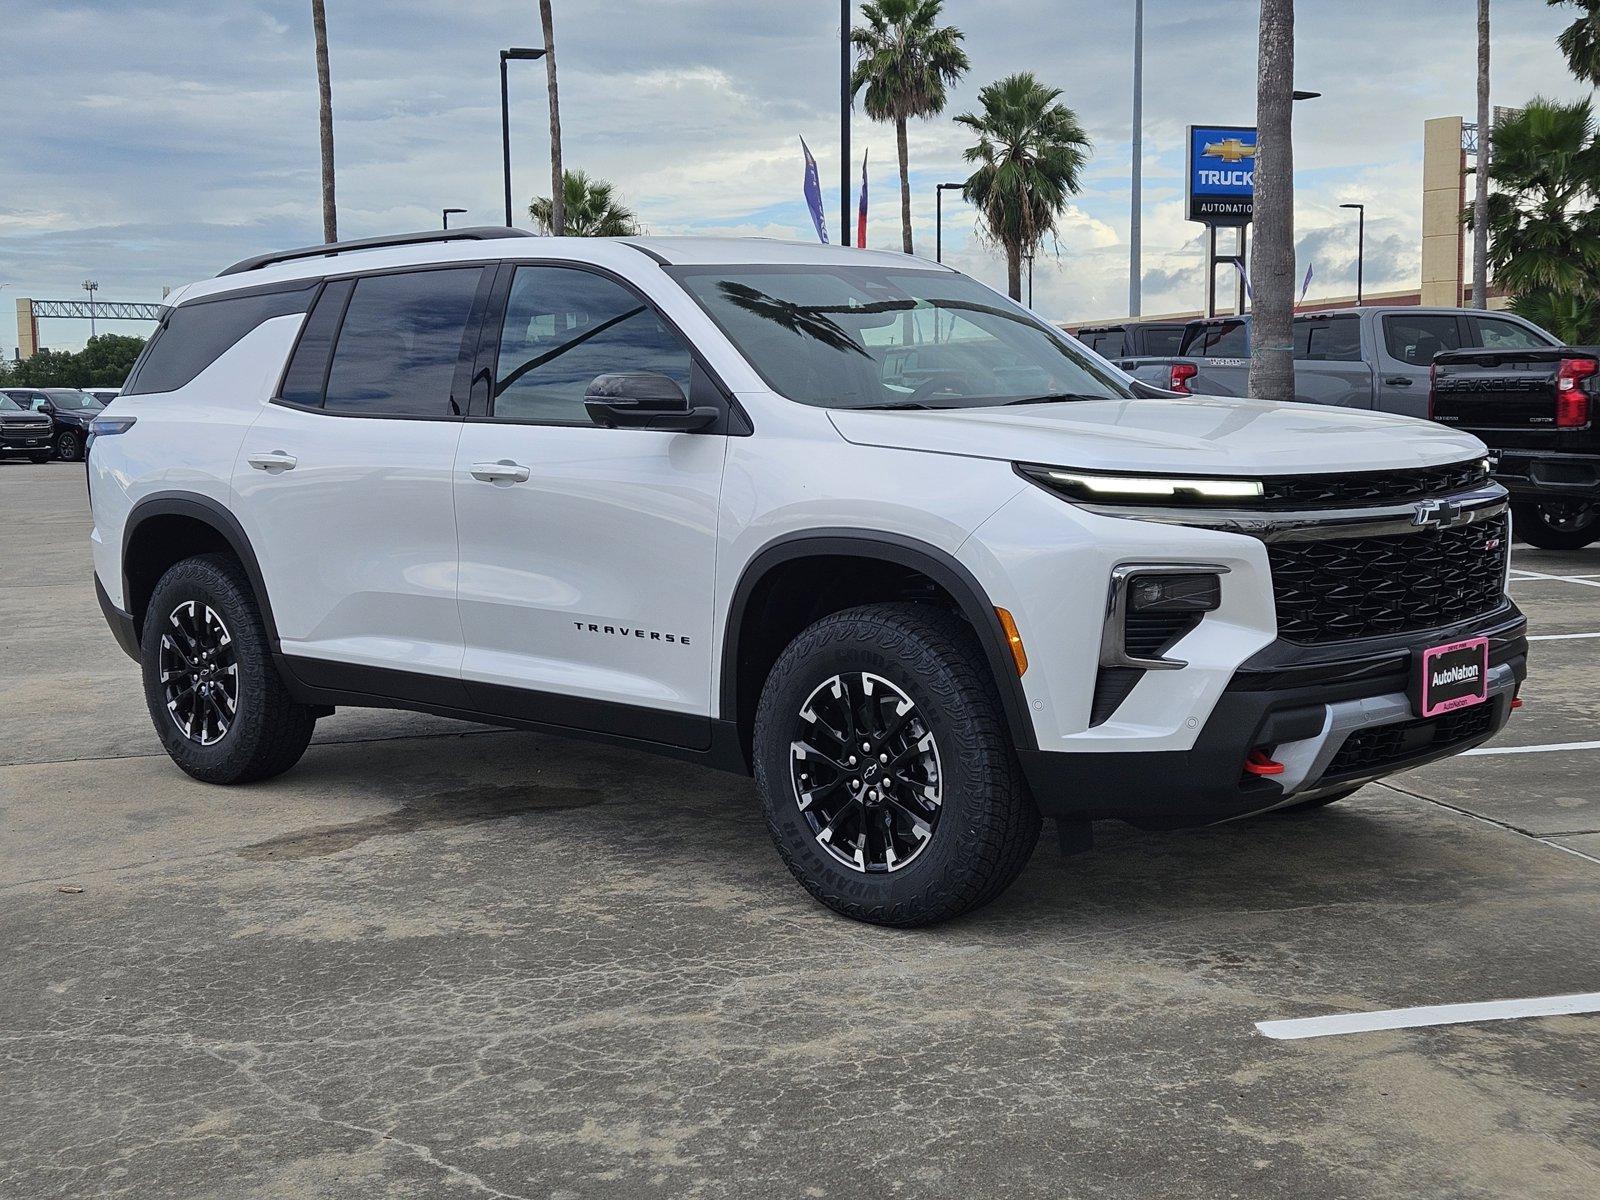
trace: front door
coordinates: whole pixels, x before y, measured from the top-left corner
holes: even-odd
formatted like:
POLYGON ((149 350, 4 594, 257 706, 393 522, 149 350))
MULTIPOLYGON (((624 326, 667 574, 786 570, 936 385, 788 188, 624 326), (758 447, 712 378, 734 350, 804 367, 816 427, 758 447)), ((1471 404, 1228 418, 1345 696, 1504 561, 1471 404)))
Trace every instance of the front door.
POLYGON ((453 474, 471 366, 471 316, 488 268, 468 266, 373 275, 328 283, 309 317, 278 396, 246 434, 234 472, 238 511, 259 559, 284 652, 296 657, 295 671, 305 680, 464 707, 460 678, 462 646, 456 599, 457 542, 453 474))
POLYGON ((465 648, 462 676, 477 709, 531 720, 703 748, 709 746, 713 593, 718 507, 726 439, 722 435, 600 428, 589 420, 582 399, 594 376, 617 371, 652 371, 671 377, 686 392, 709 385, 685 344, 642 296, 607 276, 572 267, 522 265, 511 275, 501 322, 487 325, 478 371, 489 377, 483 418, 466 423, 456 457, 455 490, 460 538, 460 609, 465 648))
POLYGON ((1422 312, 1414 314, 1393 313, 1382 316, 1376 407, 1382 411, 1423 418, 1428 416, 1432 360, 1435 353, 1459 348, 1463 344, 1464 333, 1460 319, 1455 314, 1422 312))

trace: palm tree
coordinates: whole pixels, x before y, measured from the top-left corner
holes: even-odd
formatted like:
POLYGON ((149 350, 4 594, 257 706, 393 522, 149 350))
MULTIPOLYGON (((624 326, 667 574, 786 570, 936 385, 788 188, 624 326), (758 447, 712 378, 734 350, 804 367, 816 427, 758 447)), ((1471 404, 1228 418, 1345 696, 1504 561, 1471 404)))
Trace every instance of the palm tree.
POLYGON ((540 12, 546 64, 551 152, 551 169, 554 204, 549 223, 549 229, 556 237, 566 233, 566 223, 561 138, 551 0, 540 0, 540 12))
POLYGON ((1258 41, 1257 119, 1258 139, 1254 176, 1253 220, 1255 236, 1250 254, 1253 289, 1251 344, 1248 395, 1262 399, 1292 401, 1295 395, 1291 332, 1294 291, 1294 254, 1292 122, 1294 46, 1294 0, 1261 0, 1258 41))
POLYGON ((322 217, 325 243, 337 242, 337 218, 336 214, 334 152, 330 78, 326 22, 324 0, 311 0, 319 97, 322 217))
POLYGON ((943 0, 870 0, 861 7, 866 26, 852 31, 851 40, 859 55, 851 80, 852 95, 865 89, 864 105, 867 115, 875 121, 891 122, 895 125, 901 192, 901 216, 904 253, 913 254, 907 135, 907 121, 913 117, 932 117, 943 111, 947 100, 946 89, 965 73, 970 63, 960 44, 964 35, 954 27, 937 25, 943 0))
MULTIPOLYGON (((1517 298, 1522 311, 1539 312, 1560 324, 1565 311, 1589 331, 1580 341, 1600 339, 1600 135, 1589 100, 1564 103, 1537 98, 1495 127, 1489 176, 1497 186, 1486 207, 1490 251, 1488 260, 1498 278, 1517 298)), ((1464 218, 1474 221, 1475 211, 1470 205, 1464 218)))
POLYGON ((1578 79, 1595 87, 1600 87, 1600 0, 1546 0, 1551 7, 1572 6, 1580 10, 1580 16, 1558 36, 1557 44, 1567 59, 1570 69, 1578 79))
MULTIPOLYGON (((1490 89, 1490 41, 1489 0, 1478 0, 1477 107, 1477 139, 1478 151, 1475 169, 1475 206, 1487 211, 1489 175, 1488 168, 1491 132, 1490 89)), ((1487 224, 1478 222, 1474 225, 1473 308, 1487 310, 1487 224)))
POLYGON ((1072 109, 1056 102, 1062 91, 1042 84, 1029 72, 1011 75, 981 89, 979 96, 980 113, 963 113, 954 119, 978 135, 978 143, 965 151, 965 159, 979 165, 963 186, 963 197, 976 207, 987 236, 1005 249, 1008 289, 1011 299, 1021 301, 1021 263, 1024 256, 1033 253, 1055 230, 1056 222, 1068 204, 1068 196, 1081 190, 1080 176, 1093 147, 1072 109))
MULTIPOLYGON (((638 235, 641 230, 634 213, 618 200, 613 185, 607 181, 589 178, 583 171, 565 172, 562 193, 566 235, 585 237, 617 237, 638 235)), ((554 233, 555 208, 550 197, 534 198, 528 211, 542 233, 554 233)))

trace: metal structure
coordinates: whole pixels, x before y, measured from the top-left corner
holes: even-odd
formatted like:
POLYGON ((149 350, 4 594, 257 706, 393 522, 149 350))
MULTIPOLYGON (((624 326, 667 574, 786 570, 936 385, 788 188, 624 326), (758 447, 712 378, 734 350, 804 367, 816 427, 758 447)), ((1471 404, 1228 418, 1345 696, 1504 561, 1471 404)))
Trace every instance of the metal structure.
POLYGON ((1360 306, 1363 301, 1364 249, 1364 203, 1341 203, 1340 207, 1346 209, 1353 209, 1358 211, 1358 244, 1356 304, 1360 306))
POLYGON ((90 335, 92 339, 96 335, 94 297, 100 286, 93 280, 85 280, 81 285, 82 289, 88 294, 89 302, 89 317, 91 328, 90 335))
POLYGON ((89 300, 44 300, 21 297, 16 300, 18 357, 23 360, 33 357, 40 348, 38 322, 42 319, 66 319, 159 321, 163 305, 158 304, 93 300, 92 293, 89 300))
POLYGON ((508 228, 513 226, 513 205, 512 196, 507 65, 508 60, 535 60, 545 57, 546 48, 512 48, 499 51, 500 91, 502 134, 505 223, 508 228))
POLYGON ((449 230, 449 219, 452 214, 463 214, 469 210, 457 207, 446 207, 441 209, 442 225, 443 230, 449 230))
POLYGON ((851 71, 851 13, 853 0, 841 0, 840 68, 841 106, 841 235, 840 244, 847 247, 851 245, 851 114, 852 101, 850 85, 851 71))
POLYGON ((1131 183, 1129 298, 1129 316, 1139 318, 1141 310, 1142 234, 1142 99, 1144 0, 1135 0, 1134 21, 1131 183))
POLYGON ((941 183, 936 185, 936 262, 942 262, 942 193, 947 190, 961 190, 965 185, 961 183, 941 183))

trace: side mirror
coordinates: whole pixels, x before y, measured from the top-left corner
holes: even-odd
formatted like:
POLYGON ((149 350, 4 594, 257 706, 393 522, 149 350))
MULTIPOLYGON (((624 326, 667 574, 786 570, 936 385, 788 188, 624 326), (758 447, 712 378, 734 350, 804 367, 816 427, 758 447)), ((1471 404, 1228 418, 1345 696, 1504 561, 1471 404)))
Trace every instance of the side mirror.
POLYGON ((714 424, 721 412, 714 407, 692 407, 677 383, 665 375, 652 372, 618 372, 597 376, 588 387, 585 397, 585 407, 593 423, 608 428, 639 428, 665 431, 692 432, 714 424))
POLYGON ((45 400, 39 402, 37 406, 37 411, 49 414, 53 414, 56 410, 52 402, 45 400))

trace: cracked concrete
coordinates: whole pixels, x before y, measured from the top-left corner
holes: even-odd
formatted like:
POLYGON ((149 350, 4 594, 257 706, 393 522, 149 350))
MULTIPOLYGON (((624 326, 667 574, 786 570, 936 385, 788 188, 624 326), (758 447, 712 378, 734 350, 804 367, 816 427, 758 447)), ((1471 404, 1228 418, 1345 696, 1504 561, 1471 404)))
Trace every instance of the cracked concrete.
MULTIPOLYGON (((10 544, 0 561, 0 747, 0 1091, 0 1197, 856 1197, 1489 1197, 1586 1198, 1600 1193, 1600 1017, 1577 1016, 1279 1043, 1256 1035, 1253 1021, 1406 1005, 1600 990, 1600 872, 1594 751, 1478 758, 1424 768, 1314 815, 1154 836, 1106 824, 1093 853, 1065 860, 1044 844, 1014 890, 984 912, 935 930, 896 933, 843 922, 811 903, 771 852, 747 781, 627 752, 519 733, 471 731, 410 714, 336 714, 296 770, 261 786, 216 790, 190 781, 161 757, 127 662, 100 623, 88 574, 80 470, 0 463, 0 500, 12 514, 39 505, 43 586, 10 544)), ((1593 715, 1592 652, 1544 642, 1508 745, 1569 740, 1593 715)), ((1600 589, 1543 582, 1516 589, 1537 628, 1600 629, 1600 589)), ((1555 575, 1600 560, 1517 550, 1518 561, 1555 575)))

